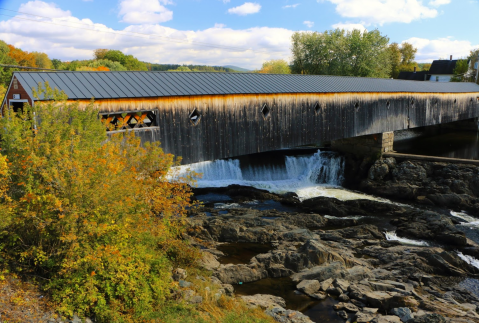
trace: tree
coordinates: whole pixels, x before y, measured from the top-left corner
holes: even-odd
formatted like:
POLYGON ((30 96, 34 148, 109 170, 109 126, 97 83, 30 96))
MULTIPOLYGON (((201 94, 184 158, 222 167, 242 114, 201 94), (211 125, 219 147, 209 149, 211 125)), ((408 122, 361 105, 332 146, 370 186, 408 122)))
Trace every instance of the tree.
POLYGON ((418 64, 420 67, 422 72, 423 71, 429 71, 432 64, 430 63, 424 63, 420 64, 418 64))
POLYGON ((466 59, 457 60, 453 73, 454 73, 450 80, 452 82, 460 82, 464 80, 465 75, 467 72, 469 68, 468 61, 467 59, 466 59))
POLYGON ((32 54, 35 58, 35 62, 36 66, 42 68, 51 69, 52 65, 52 63, 47 54, 46 53, 36 52, 32 52, 32 54))
POLYGON ((14 47, 13 45, 8 45, 8 46, 10 50, 8 54, 11 58, 15 60, 16 64, 21 66, 36 67, 37 67, 36 63, 36 59, 34 55, 33 54, 14 47))
POLYGON ((291 74, 291 71, 289 66, 287 62, 286 61, 282 59, 277 59, 279 60, 272 60, 264 62, 261 69, 257 72, 259 73, 282 74, 291 74))
POLYGON ((62 62, 60 61, 62 60, 57 59, 53 59, 51 60, 53 69, 63 69, 63 67, 64 67, 62 62))
MULTIPOLYGON (((479 62, 479 48, 473 50, 471 50, 468 58, 471 60, 471 65, 473 68, 474 76, 473 74, 473 78, 474 80, 477 75, 477 69, 474 69, 475 64, 479 62)), ((477 80, 476 78, 476 83, 479 84, 479 77, 477 80)), ((479 69, 479 66, 478 67, 479 69)))
POLYGON ((150 320, 153 312, 159 310, 174 286, 170 278, 172 266, 192 266, 199 254, 181 238, 185 230, 186 210, 191 207, 188 178, 175 180, 166 178, 170 167, 175 165, 173 156, 163 152, 157 143, 141 145, 140 139, 132 133, 128 135, 116 134, 107 139, 105 127, 98 118, 98 111, 93 102, 84 109, 79 109, 78 104, 67 102, 64 94, 45 85, 40 87, 35 96, 42 96, 48 101, 38 101, 34 107, 26 105, 18 115, 6 108, 4 119, 0 119, 1 150, 0 155, 0 255, 3 264, 8 264, 12 271, 38 279, 43 289, 50 294, 58 312, 71 317, 75 313, 81 316, 95 316, 97 322, 145 322, 150 320))
POLYGON ((292 35, 292 53, 293 57, 292 72, 303 74, 313 74, 336 75, 370 77, 389 77, 391 69, 390 58, 388 47, 388 38, 380 34, 378 30, 360 32, 360 30, 347 31, 336 29, 322 33, 296 32, 292 35))
POLYGON ((417 50, 412 44, 405 42, 400 46, 396 43, 392 43, 388 46, 391 64, 391 72, 390 77, 394 78, 398 78, 400 72, 410 72, 414 71, 414 67, 418 68, 418 64, 414 61, 417 50))
POLYGON ((126 71, 127 69, 121 63, 113 61, 106 59, 101 59, 99 60, 94 60, 92 61, 87 65, 88 67, 97 68, 101 66, 107 67, 109 70, 114 71, 126 71))
MULTIPOLYGON (((10 49, 10 48, 4 41, 0 40, 0 64, 12 65, 16 65, 16 61, 9 55, 10 49)), ((0 85, 7 87, 11 79, 14 70, 18 70, 13 68, 3 67, 0 66, 0 85)))
POLYGON ((103 59, 104 59, 106 54, 109 50, 107 49, 95 49, 94 52, 94 58, 98 60, 103 59))
POLYGON ((110 50, 105 53, 104 58, 115 62, 118 62, 124 66, 128 70, 148 71, 146 64, 140 61, 131 55, 126 55, 120 51, 118 50, 110 50))

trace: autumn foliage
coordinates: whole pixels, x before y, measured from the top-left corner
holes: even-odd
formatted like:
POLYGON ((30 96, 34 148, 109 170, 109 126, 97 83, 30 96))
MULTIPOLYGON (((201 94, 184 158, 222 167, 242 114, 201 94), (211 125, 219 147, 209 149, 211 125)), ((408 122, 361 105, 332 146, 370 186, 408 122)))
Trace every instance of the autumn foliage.
POLYGON ((19 115, 7 110, 0 122, 0 211, 2 218, 0 225, 0 261, 18 274, 35 279, 52 298, 59 312, 67 315, 94 316, 98 322, 140 322, 159 309, 166 300, 172 285, 170 273, 174 266, 188 266, 194 264, 199 254, 181 238, 185 228, 185 213, 191 206, 188 179, 166 180, 167 172, 175 163, 172 155, 163 153, 157 144, 140 145, 140 140, 133 135, 116 134, 108 138, 93 103, 82 111, 76 104, 68 103, 64 95, 50 89, 47 84, 39 89, 37 94, 53 100, 35 103, 35 107, 26 106, 19 115))

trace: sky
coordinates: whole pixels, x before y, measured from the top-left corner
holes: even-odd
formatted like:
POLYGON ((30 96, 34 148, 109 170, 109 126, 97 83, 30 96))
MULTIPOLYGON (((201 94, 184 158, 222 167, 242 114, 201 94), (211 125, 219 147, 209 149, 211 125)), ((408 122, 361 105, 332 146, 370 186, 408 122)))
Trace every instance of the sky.
POLYGON ((233 65, 249 69, 259 69, 264 61, 275 59, 291 60, 291 35, 297 31, 322 32, 336 28, 370 30, 377 29, 392 42, 410 42, 417 48, 416 62, 431 62, 435 59, 448 59, 450 54, 455 58, 466 58, 472 49, 479 48, 479 0, 238 0, 54 0, 50 1, 0 0, 0 39, 24 50, 44 52, 50 56, 64 61, 93 58, 93 50, 98 48, 117 49, 147 62, 166 64, 200 64, 220 66, 233 65))

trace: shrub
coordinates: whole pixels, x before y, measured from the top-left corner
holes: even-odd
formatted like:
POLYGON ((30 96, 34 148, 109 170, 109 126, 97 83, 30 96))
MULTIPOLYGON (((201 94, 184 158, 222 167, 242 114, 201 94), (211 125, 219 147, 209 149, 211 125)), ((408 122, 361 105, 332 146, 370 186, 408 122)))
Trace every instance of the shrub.
POLYGON ((144 320, 164 302, 172 285, 170 277, 171 266, 178 262, 193 264, 198 256, 197 252, 181 239, 185 226, 185 214, 190 205, 190 191, 187 179, 165 180, 169 168, 175 164, 173 156, 162 151, 156 143, 140 145, 140 140, 132 134, 116 134, 107 139, 105 127, 99 119, 93 102, 82 111, 77 104, 68 102, 64 94, 51 90, 46 83, 35 95, 45 97, 48 101, 37 101, 34 107, 25 106, 22 112, 16 114, 7 110, 0 122, 1 151, 0 162, 0 210, 3 216, 0 225, 0 250, 2 259, 12 270, 37 280, 45 291, 49 292, 60 313, 71 316, 74 312, 82 316, 93 316, 100 322, 138 322, 144 320))

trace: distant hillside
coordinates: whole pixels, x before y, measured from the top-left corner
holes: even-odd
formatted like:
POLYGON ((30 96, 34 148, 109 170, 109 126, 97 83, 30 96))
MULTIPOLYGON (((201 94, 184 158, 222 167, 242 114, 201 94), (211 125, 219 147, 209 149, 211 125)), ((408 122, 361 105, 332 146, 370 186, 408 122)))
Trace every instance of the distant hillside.
MULTIPOLYGON (((233 73, 237 71, 229 68, 217 66, 197 65, 189 65, 169 64, 151 64, 151 71, 189 71, 212 72, 228 72, 233 73)), ((149 69, 150 64, 146 63, 149 69)))
POLYGON ((235 71, 242 72, 251 72, 251 70, 246 69, 239 67, 231 65, 226 65, 228 66, 222 66, 225 68, 231 69, 235 71))

